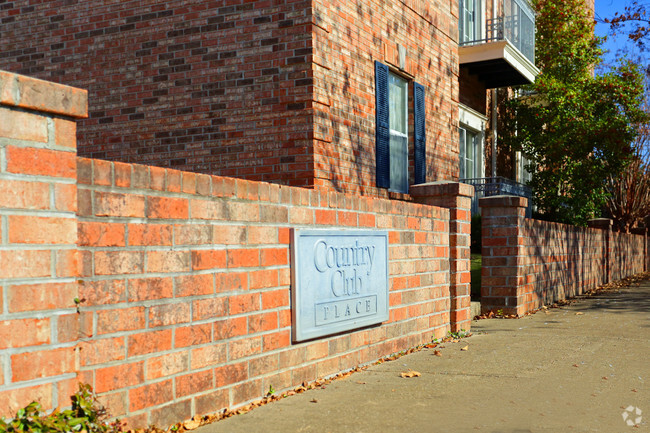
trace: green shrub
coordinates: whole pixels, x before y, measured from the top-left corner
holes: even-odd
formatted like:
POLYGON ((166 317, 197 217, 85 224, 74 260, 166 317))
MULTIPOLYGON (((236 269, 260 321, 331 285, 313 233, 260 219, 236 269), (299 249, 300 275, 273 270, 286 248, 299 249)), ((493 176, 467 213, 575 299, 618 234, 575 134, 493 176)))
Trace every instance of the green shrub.
POLYGON ((24 408, 18 410, 13 420, 7 421, 0 417, 0 433, 25 432, 41 433, 52 432, 114 433, 122 431, 120 422, 106 423, 107 414, 105 408, 99 404, 93 394, 91 386, 87 384, 80 384, 78 392, 71 396, 71 409, 61 411, 57 409, 48 415, 41 412, 41 405, 37 402, 32 402, 24 408))

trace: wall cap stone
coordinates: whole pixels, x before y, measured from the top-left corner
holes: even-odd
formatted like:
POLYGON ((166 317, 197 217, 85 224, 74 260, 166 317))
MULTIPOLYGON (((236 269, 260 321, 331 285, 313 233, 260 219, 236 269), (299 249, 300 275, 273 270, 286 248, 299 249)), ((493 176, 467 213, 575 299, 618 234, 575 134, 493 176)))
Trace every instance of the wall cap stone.
POLYGON ((524 197, 505 195, 499 195, 495 196, 485 197, 479 199, 479 207, 521 207, 526 208, 528 204, 528 199, 524 197))
POLYGON ((439 196, 449 196, 474 197, 474 187, 471 185, 458 182, 448 181, 437 181, 433 182, 414 185, 409 186, 409 192, 411 196, 416 197, 439 196))
POLYGON ((595 218, 587 221, 587 223, 588 227, 592 228, 605 229, 611 229, 613 225, 613 220, 608 218, 595 218))
POLYGON ((86 90, 76 88, 5 71, 0 70, 0 105, 13 106, 33 110, 63 115, 75 118, 84 118, 88 116, 88 98, 86 90))

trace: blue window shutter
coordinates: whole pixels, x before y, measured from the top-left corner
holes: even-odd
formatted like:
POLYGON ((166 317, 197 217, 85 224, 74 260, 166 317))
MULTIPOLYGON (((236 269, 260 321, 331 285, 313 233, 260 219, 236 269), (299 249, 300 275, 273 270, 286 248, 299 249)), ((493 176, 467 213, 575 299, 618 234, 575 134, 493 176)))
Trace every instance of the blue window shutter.
POLYGON ((426 116, 425 101, 425 91, 424 86, 414 82, 414 138, 414 158, 415 180, 415 184, 426 183, 426 135, 425 120, 426 116))
POLYGON ((389 143, 390 139, 389 132, 389 87, 388 83, 389 71, 388 66, 376 61, 375 64, 375 83, 376 105, 376 185, 380 188, 389 188, 390 184, 390 148, 389 143))

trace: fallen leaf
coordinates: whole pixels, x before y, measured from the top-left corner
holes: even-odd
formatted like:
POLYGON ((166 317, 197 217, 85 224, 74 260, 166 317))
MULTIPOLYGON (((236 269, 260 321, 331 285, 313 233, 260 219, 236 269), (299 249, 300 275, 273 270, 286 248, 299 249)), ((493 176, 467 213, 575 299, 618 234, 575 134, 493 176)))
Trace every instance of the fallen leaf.
POLYGON ((606 376, 602 377, 603 380, 608 380, 608 377, 604 377, 606 376))
POLYGON ((410 370, 409 371, 400 373, 400 376, 403 378, 407 378, 418 377, 422 376, 420 375, 422 374, 416 371, 410 370))
POLYGON ((578 312, 574 314, 578 315, 582 315, 585 313, 580 312, 578 312))
POLYGON ((573 364, 573 367, 580 367, 576 364, 573 364))
POLYGON ((366 382, 360 381, 356 381, 357 384, 361 384, 362 385, 366 384, 366 382))
POLYGON ((636 389, 632 389, 631 391, 636 393, 638 391, 636 389))
POLYGON ((439 350, 435 350, 433 354, 436 356, 441 357, 442 357, 442 355, 440 351, 439 350))
POLYGON ((312 398, 314 399, 310 400, 311 403, 318 403, 318 400, 316 398, 312 398))
POLYGON ((465 346, 459 350, 463 351, 468 351, 469 347, 467 344, 466 346, 465 346))
POLYGON ((194 420, 189 420, 191 421, 186 421, 183 423, 183 427, 187 430, 192 430, 197 428, 201 425, 200 421, 194 420))

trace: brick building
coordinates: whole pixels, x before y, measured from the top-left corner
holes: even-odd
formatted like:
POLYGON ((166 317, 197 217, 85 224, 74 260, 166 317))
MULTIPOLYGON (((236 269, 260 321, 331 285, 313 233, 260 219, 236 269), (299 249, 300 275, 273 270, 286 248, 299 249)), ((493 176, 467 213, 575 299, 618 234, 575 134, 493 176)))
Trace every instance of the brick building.
POLYGON ((525 0, 462 0, 458 2, 362 0, 350 1, 301 0, 265 1, 183 1, 179 0, 59 1, 11 1, 0 6, 2 13, 0 68, 89 90, 90 117, 79 124, 80 156, 140 163, 305 187, 320 187, 366 195, 399 197, 414 183, 485 176, 485 133, 489 111, 487 89, 524 83, 534 79, 534 18, 525 0))

